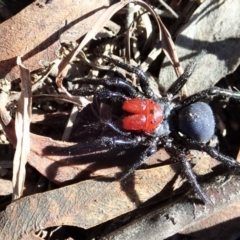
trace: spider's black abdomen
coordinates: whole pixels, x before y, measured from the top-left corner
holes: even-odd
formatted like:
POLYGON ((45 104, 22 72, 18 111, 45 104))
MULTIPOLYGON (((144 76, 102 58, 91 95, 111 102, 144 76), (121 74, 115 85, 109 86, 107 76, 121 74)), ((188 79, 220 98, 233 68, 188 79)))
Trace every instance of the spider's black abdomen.
POLYGON ((180 110, 179 115, 179 128, 180 132, 181 132, 189 138, 196 141, 205 143, 209 141, 213 135, 214 134, 215 126, 215 122, 212 110, 206 103, 201 102, 198 102, 191 104, 180 110))

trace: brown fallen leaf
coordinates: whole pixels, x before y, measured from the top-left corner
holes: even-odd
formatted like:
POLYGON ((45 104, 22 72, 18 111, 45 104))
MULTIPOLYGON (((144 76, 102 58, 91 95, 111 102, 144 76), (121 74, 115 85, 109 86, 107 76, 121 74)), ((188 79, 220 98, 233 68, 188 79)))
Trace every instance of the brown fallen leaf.
POLYGON ((6 78, 11 81, 19 77, 19 72, 16 66, 16 60, 17 56, 22 56, 25 66, 31 71, 38 69, 40 67, 39 62, 41 60, 53 61, 56 57, 56 51, 60 46, 59 41, 75 41, 88 32, 92 27, 92 23, 102 12, 109 4, 109 1, 105 0, 84 1, 84 0, 79 1, 75 0, 71 1, 63 1, 57 0, 51 1, 37 0, 17 14, 0 25, 0 30, 1 34, 0 45, 1 54, 0 59, 0 63, 1 67, 0 72, 0 78, 6 78))
MULTIPOLYGON (((0 213, 0 234, 2 240, 15 239, 20 239, 41 229, 53 226, 66 225, 76 226, 87 229, 121 215, 137 208, 142 203, 148 200, 163 190, 175 175, 178 170, 175 166, 167 166, 144 170, 136 171, 135 175, 129 179, 124 183, 116 181, 112 182, 113 180, 111 176, 104 178, 100 178, 93 180, 89 180, 51 191, 26 197, 14 202, 6 208, 6 210, 0 213)), ((158 198, 168 197, 165 191, 165 195, 158 198)))

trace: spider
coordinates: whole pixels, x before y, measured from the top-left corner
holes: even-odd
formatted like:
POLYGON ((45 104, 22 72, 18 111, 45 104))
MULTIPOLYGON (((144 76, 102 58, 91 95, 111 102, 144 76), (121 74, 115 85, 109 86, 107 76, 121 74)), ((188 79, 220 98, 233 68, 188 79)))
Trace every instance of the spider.
POLYGON ((212 109, 204 100, 216 97, 229 98, 240 100, 240 93, 216 87, 212 87, 197 93, 186 98, 178 103, 174 103, 173 98, 181 89, 185 84, 191 75, 198 61, 204 53, 203 52, 198 55, 194 61, 187 66, 184 72, 169 88, 162 97, 158 97, 149 86, 149 81, 147 75, 143 71, 136 67, 115 59, 105 56, 104 57, 107 61, 129 72, 137 75, 140 83, 141 91, 136 88, 129 82, 122 78, 100 78, 96 79, 86 78, 80 80, 79 82, 94 85, 102 85, 102 87, 93 93, 89 88, 81 88, 75 91, 75 94, 85 96, 93 94, 97 100, 102 101, 120 102, 122 105, 122 109, 127 115, 122 118, 122 127, 118 127, 113 121, 105 121, 104 124, 116 133, 114 137, 103 136, 91 142, 86 142, 82 144, 78 145, 78 149, 89 149, 96 146, 104 149, 113 148, 132 148, 140 145, 144 146, 144 150, 140 154, 134 164, 121 176, 120 181, 124 179, 130 175, 152 155, 156 152, 159 145, 163 146, 170 156, 179 161, 186 178, 203 202, 208 202, 209 200, 199 184, 186 157, 187 152, 191 149, 203 151, 212 157, 230 167, 240 168, 240 164, 235 159, 223 154, 214 148, 208 145, 208 143, 215 133, 215 121, 212 109))

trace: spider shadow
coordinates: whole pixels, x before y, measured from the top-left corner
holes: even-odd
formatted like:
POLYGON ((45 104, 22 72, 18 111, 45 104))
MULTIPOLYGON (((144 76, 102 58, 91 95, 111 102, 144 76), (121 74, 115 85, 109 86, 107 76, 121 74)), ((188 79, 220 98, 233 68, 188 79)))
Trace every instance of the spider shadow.
MULTIPOLYGON (((95 181, 100 181, 109 182, 109 184, 113 183, 114 181, 118 181, 127 168, 126 166, 131 166, 135 162, 137 158, 136 153, 143 151, 143 147, 140 146, 124 151, 121 149, 111 149, 107 151, 101 151, 97 152, 95 149, 91 149, 91 153, 89 150, 81 150, 81 155, 77 148, 73 149, 66 148, 64 149, 58 148, 54 146, 47 146, 43 151, 43 155, 50 155, 50 153, 55 156, 60 155, 60 160, 49 165, 46 170, 47 174, 51 176, 51 179, 53 179, 61 172, 60 168, 72 166, 82 166, 85 168, 81 170, 80 169, 78 174, 72 179, 65 181, 58 185, 64 186, 88 179, 94 178, 95 181), (109 175, 110 173, 110 177, 101 177, 104 176, 109 175), (94 175, 97 171, 97 173, 94 177, 94 175)), ((137 206, 139 206, 143 204, 135 188, 135 178, 134 173, 124 180, 120 181, 121 190, 124 191, 129 200, 137 206)), ((164 193, 173 185, 171 180, 158 195, 164 198, 164 193)), ((160 161, 156 166, 164 165, 160 161)), ((174 171, 179 172, 175 168, 174 171)))

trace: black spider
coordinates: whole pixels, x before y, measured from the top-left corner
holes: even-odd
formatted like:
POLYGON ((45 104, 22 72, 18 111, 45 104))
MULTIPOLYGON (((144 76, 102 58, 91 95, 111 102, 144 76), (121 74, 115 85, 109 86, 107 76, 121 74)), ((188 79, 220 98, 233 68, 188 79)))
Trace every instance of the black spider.
MULTIPOLYGON (((194 190, 205 203, 208 199, 199 185, 188 161, 186 157, 186 152, 190 149, 194 149, 204 151, 217 160, 223 162, 229 167, 235 167, 240 168, 240 164, 232 158, 221 153, 207 144, 214 134, 215 130, 215 122, 213 112, 207 103, 200 101, 205 99, 214 97, 229 98, 240 100, 240 93, 216 87, 210 88, 197 93, 185 99, 177 104, 172 101, 173 98, 185 84, 193 71, 197 61, 203 54, 199 54, 195 61, 188 65, 183 74, 175 81, 161 98, 157 97, 149 86, 149 82, 146 74, 138 68, 108 57, 103 57, 117 66, 137 75, 139 79, 142 91, 138 90, 125 80, 121 78, 89 79, 85 78, 79 82, 96 85, 101 85, 104 87, 94 92, 95 98, 101 101, 107 100, 112 102, 119 101, 122 103, 122 109, 129 114, 122 119, 122 128, 117 127, 115 123, 109 121, 103 123, 115 131, 117 135, 113 137, 102 137, 92 142, 88 142, 78 145, 78 149, 83 149, 95 147, 108 148, 131 148, 140 145, 145 146, 145 150, 140 154, 137 160, 119 180, 122 180, 132 173, 154 153, 157 151, 157 146, 162 145, 173 159, 178 159, 181 164, 186 177, 192 186, 194 190)), ((93 93, 89 88, 74 91, 79 95, 85 96, 93 93)))

